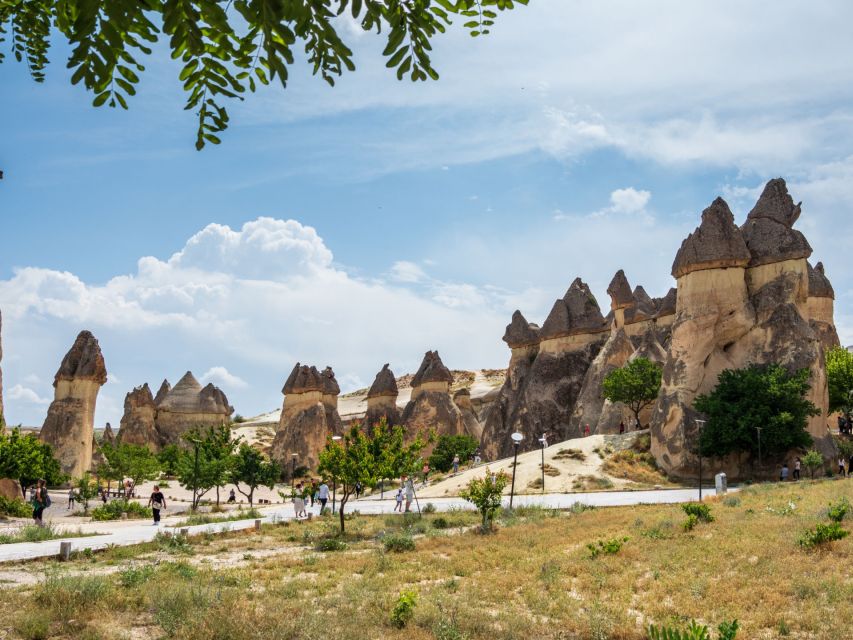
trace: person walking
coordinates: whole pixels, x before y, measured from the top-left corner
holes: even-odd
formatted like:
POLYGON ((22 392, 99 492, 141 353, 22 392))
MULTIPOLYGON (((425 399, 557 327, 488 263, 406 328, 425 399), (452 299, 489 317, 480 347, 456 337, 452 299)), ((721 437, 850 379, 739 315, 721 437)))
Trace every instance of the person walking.
POLYGON ((67 509, 70 510, 75 506, 76 493, 74 488, 70 488, 68 495, 68 504, 67 509))
POLYGON ((318 495, 319 501, 321 505, 320 510, 320 515, 324 512, 329 495, 329 488, 325 480, 323 480, 319 487, 318 491, 318 495))
POLYGON ((787 481, 789 474, 789 468, 787 462, 784 462, 780 473, 780 481, 784 482, 787 481))
POLYGON ((846 474, 845 469, 845 460, 843 456, 839 456, 838 461, 838 472, 843 478, 846 474))
POLYGON ((795 480, 799 480, 801 471, 801 460, 799 456, 797 456, 794 461, 793 478, 795 480))
POLYGON ((428 463, 425 463, 422 469, 423 484, 424 488, 427 484, 428 478, 430 472, 430 468, 428 463))
POLYGON ((396 504, 394 510, 396 512, 402 512, 403 502, 403 489, 401 486, 397 491, 395 496, 396 504))
POLYGON ((405 512, 411 512, 411 504, 414 498, 414 486, 413 479, 409 477, 405 479, 405 499, 406 497, 405 512))
POLYGON ((46 486, 46 481, 43 479, 39 479, 37 483, 36 488, 33 494, 32 502, 33 506, 33 516, 34 522, 37 526, 42 527, 44 526, 43 519, 44 510, 50 506, 50 500, 46 486))
POLYGON ((310 506, 313 508, 315 501, 318 497, 318 487, 316 479, 312 479, 311 484, 309 491, 310 506))
POLYGON ((452 460, 453 472, 455 474, 457 474, 459 469, 460 461, 459 456, 457 453, 452 460))
POLYGON ((228 503, 232 503, 230 504, 236 503, 236 496, 235 489, 231 488, 227 502, 228 503))
POLYGON ((148 506, 152 508, 153 520, 153 526, 159 526, 161 517, 161 510, 166 509, 166 504, 165 497, 161 491, 159 486, 155 485, 149 498, 148 506))
POLYGON ((296 486, 292 498, 293 498, 294 510, 296 519, 302 517, 305 512, 305 503, 303 482, 299 482, 296 486))
POLYGON ((584 435, 585 437, 590 436, 591 433, 589 424, 586 424, 584 428, 584 435))
POLYGON ((354 488, 355 490, 355 495, 356 499, 359 499, 360 495, 361 494, 363 489, 362 485, 360 481, 356 481, 354 488))

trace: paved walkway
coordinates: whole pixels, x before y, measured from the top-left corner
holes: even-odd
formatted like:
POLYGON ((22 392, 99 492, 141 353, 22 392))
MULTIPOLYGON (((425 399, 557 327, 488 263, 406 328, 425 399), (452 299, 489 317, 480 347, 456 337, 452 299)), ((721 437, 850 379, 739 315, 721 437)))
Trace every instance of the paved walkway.
MULTIPOLYGON (((142 523, 130 521, 87 523, 71 529, 100 535, 78 538, 57 539, 43 542, 6 544, 0 545, 0 562, 10 562, 58 556, 61 541, 71 541, 72 550, 102 550, 111 546, 127 546, 152 541, 159 531, 175 531, 171 525, 181 520, 182 516, 173 516, 173 523, 165 522, 158 528, 148 522, 142 523)), ((676 489, 668 490, 577 493, 515 496, 514 506, 538 505, 547 508, 566 509, 577 503, 598 507, 680 503, 698 500, 698 489, 676 489)), ((392 514, 394 507, 393 494, 384 500, 368 498, 348 502, 347 511, 357 510, 364 514, 392 514)), ((249 519, 187 527, 189 535, 244 530, 254 528, 254 519, 249 519)), ((421 509, 428 502, 434 504, 437 511, 461 510, 473 510, 474 506, 460 498, 430 498, 420 500, 421 509)), ((262 521, 268 523, 294 519, 292 504, 261 509, 263 516, 262 521)), ((703 494, 707 496, 716 495, 713 488, 703 489, 703 494)), ((504 496, 504 506, 508 506, 509 498, 504 496)))

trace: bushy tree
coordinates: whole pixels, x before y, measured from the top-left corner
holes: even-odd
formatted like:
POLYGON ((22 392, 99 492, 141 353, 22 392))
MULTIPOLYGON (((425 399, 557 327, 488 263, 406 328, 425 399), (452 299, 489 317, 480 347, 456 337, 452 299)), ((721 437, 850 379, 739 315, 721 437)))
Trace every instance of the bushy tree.
POLYGON ((132 494, 136 486, 144 482, 156 479, 160 475, 162 467, 158 458, 151 450, 144 446, 126 443, 120 443, 115 445, 106 444, 101 447, 101 451, 105 459, 104 463, 98 467, 98 476, 107 478, 121 482, 126 478, 131 481, 130 492, 132 494))
POLYGON ((214 487, 218 489, 227 483, 235 442, 230 439, 230 431, 226 425, 221 427, 193 428, 183 436, 189 447, 181 450, 177 467, 177 477, 180 485, 192 492, 192 509, 197 510, 202 497, 214 487))
POLYGON ((247 499, 251 508, 253 504, 253 496, 257 487, 262 486, 272 489, 281 475, 281 470, 275 462, 270 461, 256 449, 245 443, 241 443, 234 457, 229 470, 229 479, 247 499), (247 487, 245 491, 240 487, 241 483, 247 487))
POLYGON ((76 480, 73 485, 76 493, 76 500, 82 504, 84 510, 84 514, 88 514, 89 505, 89 501, 98 496, 98 485, 88 472, 76 480))
POLYGON ((179 446, 175 444, 170 444, 163 447, 157 455, 159 461, 163 472, 166 476, 173 477, 177 475, 178 462, 180 457, 181 451, 179 446))
POLYGON ((479 442, 471 436, 465 435, 452 435, 446 434, 438 437, 435 448, 429 458, 429 464, 431 468, 441 472, 448 472, 452 467, 452 463, 454 456, 458 455, 461 462, 467 460, 472 456, 479 446, 479 442))
POLYGON ((44 478, 49 486, 54 486, 64 483, 67 477, 62 474, 60 465, 54 456, 51 445, 41 442, 36 434, 23 434, 19 426, 6 433, 0 433, 0 477, 12 478, 18 480, 25 498, 27 488, 33 485, 40 479, 44 478))
POLYGON ((404 444, 404 429, 399 426, 390 427, 383 419, 367 432, 363 431, 359 424, 353 424, 340 441, 336 441, 329 437, 326 446, 320 453, 319 472, 327 477, 335 480, 341 496, 339 513, 341 534, 345 533, 345 506, 355 490, 355 484, 359 482, 366 487, 375 487, 382 478, 411 473, 417 468, 424 442, 418 437, 408 444, 404 444))
POLYGON ((634 413, 638 427, 640 423, 640 412, 657 398, 661 386, 662 370, 659 364, 639 356, 622 367, 609 372, 602 383, 602 393, 604 397, 612 402, 618 402, 626 405, 634 413))
POLYGON ((805 467, 809 470, 810 478, 814 479, 814 475, 817 470, 824 466, 825 462, 823 456, 816 450, 812 449, 803 456, 801 461, 805 467))
POLYGON ((474 504, 482 516, 482 523, 481 527, 484 532, 492 529, 494 517, 501 505, 502 494, 509 481, 509 476, 503 472, 496 474, 492 477, 487 467, 484 477, 473 478, 459 494, 462 498, 474 504))
POLYGON ((452 16, 461 16, 472 37, 488 33, 498 12, 527 4, 528 0, 325 0, 195 0, 189 3, 128 0, 15 0, 0 2, 0 45, 7 28, 13 33, 11 47, 17 60, 25 61, 35 82, 44 82, 51 38, 64 42, 70 51, 67 62, 73 84, 81 84, 94 95, 93 105, 127 108, 130 97, 135 95, 145 68, 142 63, 162 38, 181 67, 179 79, 188 95, 185 109, 195 111, 198 121, 196 148, 219 141, 218 134, 227 128, 229 116, 223 104, 230 99, 243 100, 247 93, 276 80, 285 88, 290 68, 296 60, 303 60, 331 86, 343 72, 356 70, 352 52, 343 39, 352 23, 366 32, 385 33, 383 54, 388 68, 396 70, 398 80, 408 75, 413 82, 439 78, 430 60, 432 40, 450 24, 452 16))
POLYGON ((848 415, 853 411, 853 353, 842 347, 836 347, 829 350, 825 357, 829 396, 829 408, 830 412, 840 411, 848 415))
POLYGON ((724 456, 733 452, 749 452, 756 455, 758 449, 758 433, 756 427, 761 427, 761 450, 771 455, 783 453, 791 449, 809 447, 812 443, 812 438, 807 431, 808 418, 819 414, 818 409, 806 397, 810 389, 808 368, 792 373, 778 364, 752 365, 746 368, 734 370, 724 370, 719 376, 717 385, 711 393, 696 398, 694 408, 708 418, 700 437, 701 454, 709 456, 724 456))

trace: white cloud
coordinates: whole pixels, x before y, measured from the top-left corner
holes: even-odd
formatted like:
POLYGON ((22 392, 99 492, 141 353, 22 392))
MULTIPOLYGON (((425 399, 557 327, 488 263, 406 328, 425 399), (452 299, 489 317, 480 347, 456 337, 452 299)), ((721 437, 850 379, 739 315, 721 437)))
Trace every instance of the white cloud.
POLYGON ((408 261, 398 261, 393 264, 390 273, 391 278, 396 281, 406 283, 413 283, 425 280, 427 276, 423 269, 416 264, 408 261))
POLYGON ((50 399, 40 397, 33 389, 17 384, 10 388, 7 393, 7 399, 13 401, 19 401, 25 403, 40 405, 46 405, 50 403, 50 399))
POLYGON ((636 213, 645 209, 651 197, 651 192, 644 190, 637 190, 632 187, 614 190, 610 195, 611 209, 614 213, 636 213))
POLYGON ((206 371, 201 378, 201 382, 211 382, 218 385, 233 389, 244 389, 248 387, 248 383, 239 377, 229 372, 227 368, 223 366, 215 366, 206 371))

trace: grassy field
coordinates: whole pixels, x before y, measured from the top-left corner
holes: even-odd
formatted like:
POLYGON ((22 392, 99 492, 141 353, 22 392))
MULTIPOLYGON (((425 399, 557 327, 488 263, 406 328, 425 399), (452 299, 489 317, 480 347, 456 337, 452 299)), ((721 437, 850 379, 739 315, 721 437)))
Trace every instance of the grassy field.
POLYGON ((808 551, 797 544, 802 532, 826 521, 829 502, 853 495, 853 480, 829 480, 752 487, 721 501, 709 501, 714 520, 685 531, 686 515, 679 506, 650 506, 554 512, 531 508, 502 514, 495 534, 476 533, 474 514, 460 512, 405 519, 401 516, 353 517, 346 540, 336 539, 334 523, 328 520, 265 526, 262 531, 190 538, 163 538, 154 543, 81 556, 69 563, 37 562, 15 568, 40 575, 33 586, 0 589, 0 638, 177 638, 187 640, 333 639, 350 640, 389 638, 452 640, 467 639, 642 639, 649 623, 682 625, 694 618, 713 627, 736 617, 742 626, 738 638, 841 638, 853 627, 853 579, 850 567, 853 542, 850 537, 808 551), (590 544, 600 551, 592 558, 590 544))

